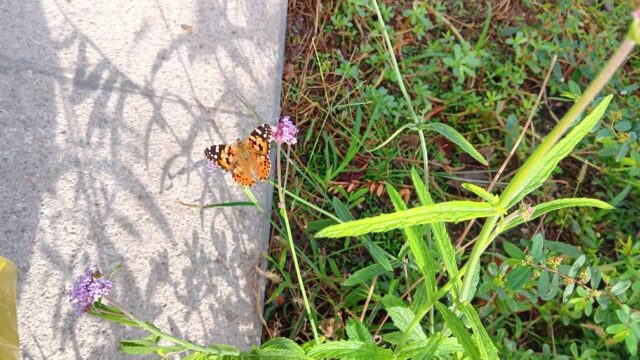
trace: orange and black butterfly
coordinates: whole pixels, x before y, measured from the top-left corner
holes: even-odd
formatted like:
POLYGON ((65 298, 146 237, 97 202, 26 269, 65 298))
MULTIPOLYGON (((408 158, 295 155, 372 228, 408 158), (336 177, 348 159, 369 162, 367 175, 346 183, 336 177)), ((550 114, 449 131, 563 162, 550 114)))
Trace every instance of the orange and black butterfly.
POLYGON ((251 186, 255 184, 256 180, 264 181, 268 178, 271 168, 271 163, 269 157, 272 129, 270 125, 266 124, 262 124, 252 131, 248 138, 244 141, 238 140, 236 145, 213 145, 203 151, 208 160, 213 162, 226 171, 231 172, 235 182, 244 186, 251 186))

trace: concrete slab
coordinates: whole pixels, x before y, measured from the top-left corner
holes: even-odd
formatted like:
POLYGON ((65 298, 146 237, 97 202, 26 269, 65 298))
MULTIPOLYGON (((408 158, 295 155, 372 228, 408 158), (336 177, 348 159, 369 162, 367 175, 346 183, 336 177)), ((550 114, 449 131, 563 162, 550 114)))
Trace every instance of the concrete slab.
MULTIPOLYGON (((0 253, 16 262, 19 268, 18 304, 22 359, 118 359, 116 339, 141 335, 116 325, 73 315, 67 296, 75 276, 94 263, 106 269, 120 263, 124 266, 115 279, 114 296, 143 318, 155 320, 159 327, 202 343, 230 343, 246 349, 260 340, 261 327, 257 313, 262 292, 255 269, 267 247, 269 218, 254 208, 233 208, 202 211, 180 205, 175 201, 206 203, 245 200, 243 192, 221 173, 206 174, 202 149, 214 143, 230 142, 247 135, 257 123, 237 99, 244 98, 265 120, 277 118, 287 1, 219 0, 44 0, 40 1, 2 0, 0 4, 0 237, 0 253)), ((254 190, 264 208, 270 208, 271 188, 262 183, 254 190)))

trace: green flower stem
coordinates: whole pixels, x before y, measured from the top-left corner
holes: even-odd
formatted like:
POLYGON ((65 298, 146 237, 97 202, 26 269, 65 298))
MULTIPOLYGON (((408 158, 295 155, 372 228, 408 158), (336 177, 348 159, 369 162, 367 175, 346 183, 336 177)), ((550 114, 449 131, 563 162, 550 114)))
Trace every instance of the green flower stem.
MULTIPOLYGON (((615 72, 624 62, 636 43, 632 38, 634 28, 640 28, 639 22, 636 18, 632 24, 629 33, 618 49, 597 76, 590 84, 579 99, 562 118, 550 133, 546 136, 538 147, 521 167, 500 196, 499 206, 508 209, 510 204, 518 195, 523 185, 531 175, 531 170, 560 139, 567 130, 586 109, 611 78, 615 72)), ((464 277, 461 295, 461 299, 467 299, 471 293, 472 289, 473 273, 475 268, 479 266, 481 256, 498 234, 493 229, 500 216, 494 216, 487 219, 467 262, 468 268, 472 270, 464 277)))
POLYGON ((140 320, 132 313, 126 309, 116 301, 104 295, 103 299, 111 305, 119 309, 128 319, 137 323, 139 327, 154 335, 172 342, 185 348, 186 349, 202 353, 208 355, 217 355, 218 353, 216 350, 197 345, 164 332, 148 322, 140 320))
POLYGON ((290 249, 295 270, 306 312, 310 322, 315 342, 319 344, 320 342, 315 322, 307 296, 306 291, 297 258, 295 247, 292 236, 291 229, 286 209, 285 200, 285 192, 282 181, 281 168, 281 147, 278 143, 277 150, 277 174, 278 182, 277 186, 278 190, 279 200, 278 204, 280 215, 283 219, 287 234, 288 245, 290 249))
MULTIPOLYGON (((378 6, 377 0, 373 0, 372 4, 377 16, 389 55, 390 55, 392 67, 400 89, 410 111, 412 117, 416 125, 420 125, 422 123, 418 117, 414 109, 409 95, 405 87, 393 49, 389 36, 387 32, 383 17, 378 6)), ((423 157, 423 171, 424 169, 423 179, 428 190, 429 184, 428 180, 429 176, 428 154, 423 130, 418 128, 418 132, 420 140, 423 157)))

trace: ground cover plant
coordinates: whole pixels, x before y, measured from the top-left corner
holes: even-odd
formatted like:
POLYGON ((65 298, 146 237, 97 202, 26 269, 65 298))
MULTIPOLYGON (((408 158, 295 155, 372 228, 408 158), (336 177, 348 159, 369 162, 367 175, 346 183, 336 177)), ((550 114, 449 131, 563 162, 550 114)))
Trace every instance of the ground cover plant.
POLYGON ((191 359, 224 357, 307 358, 515 358, 636 358, 640 331, 639 234, 637 200, 639 191, 638 56, 630 51, 640 39, 640 13, 631 16, 634 5, 592 1, 524 2, 385 2, 354 0, 316 3, 290 2, 287 59, 284 70, 282 107, 299 130, 295 146, 278 145, 273 237, 265 277, 269 280, 265 305, 265 342, 250 352, 242 353, 226 345, 202 346, 174 337, 141 320, 106 295, 113 284, 95 269, 79 280, 79 310, 148 331, 148 338, 122 341, 122 350, 131 353, 179 354, 191 359))

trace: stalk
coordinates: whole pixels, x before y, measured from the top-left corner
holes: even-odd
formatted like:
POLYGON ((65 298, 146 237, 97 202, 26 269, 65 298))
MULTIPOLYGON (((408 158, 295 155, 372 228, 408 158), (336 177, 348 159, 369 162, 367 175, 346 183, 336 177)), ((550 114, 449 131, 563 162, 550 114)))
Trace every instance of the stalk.
POLYGON ((320 342, 314 318, 312 314, 303 280, 297 258, 297 256, 286 209, 285 200, 285 192, 282 180, 280 159, 281 161, 281 147, 278 143, 277 154, 277 171, 278 183, 277 185, 279 197, 279 201, 278 205, 280 214, 284 222, 287 234, 287 238, 290 249, 295 270, 306 312, 310 322, 312 331, 316 344, 319 344, 320 342))
MULTIPOLYGON (((617 50, 596 77, 589 85, 582 95, 562 118, 550 133, 546 136, 538 147, 518 171, 500 196, 499 206, 508 209, 511 203, 518 195, 522 185, 531 174, 531 170, 560 139, 568 129, 573 125, 576 118, 583 113, 597 95, 604 87, 618 68, 622 65, 633 48, 640 38, 640 9, 634 13, 634 18, 626 37, 617 50)), ((498 234, 493 232, 494 227, 500 216, 492 216, 485 221, 477 242, 474 246, 467 263, 469 271, 464 277, 461 298, 466 299, 471 293, 473 270, 480 264, 480 258, 484 251, 488 247, 498 234)))

